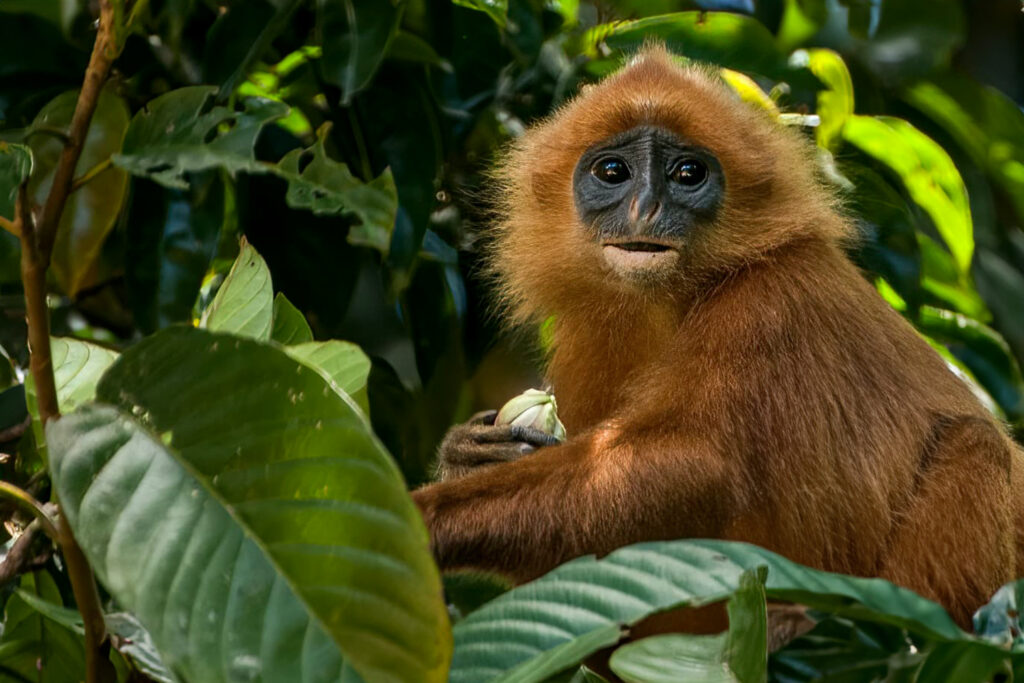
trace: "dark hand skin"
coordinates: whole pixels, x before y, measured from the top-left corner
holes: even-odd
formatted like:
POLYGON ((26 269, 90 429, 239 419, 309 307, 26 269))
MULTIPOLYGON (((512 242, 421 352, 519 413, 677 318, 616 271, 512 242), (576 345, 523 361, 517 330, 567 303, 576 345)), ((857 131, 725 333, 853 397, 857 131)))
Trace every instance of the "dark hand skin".
POLYGON ((436 479, 440 481, 448 481, 462 477, 478 468, 513 461, 530 454, 543 447, 558 444, 557 438, 536 429, 515 425, 495 425, 497 410, 490 410, 475 414, 467 423, 454 426, 448 431, 439 448, 439 458, 436 479))

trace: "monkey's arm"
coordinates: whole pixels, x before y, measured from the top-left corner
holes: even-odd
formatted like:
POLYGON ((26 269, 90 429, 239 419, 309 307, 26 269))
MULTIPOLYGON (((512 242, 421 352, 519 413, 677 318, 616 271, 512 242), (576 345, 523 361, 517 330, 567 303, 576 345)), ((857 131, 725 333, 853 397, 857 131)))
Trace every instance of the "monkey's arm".
POLYGON ((442 569, 473 568, 504 573, 519 582, 541 575, 568 559, 588 553, 605 554, 622 545, 648 540, 720 535, 729 515, 735 511, 737 479, 726 461, 700 440, 689 440, 676 434, 655 437, 622 439, 620 430, 608 427, 582 434, 561 445, 545 448, 531 456, 474 471, 459 479, 426 486, 413 493, 430 531, 434 553, 442 569))

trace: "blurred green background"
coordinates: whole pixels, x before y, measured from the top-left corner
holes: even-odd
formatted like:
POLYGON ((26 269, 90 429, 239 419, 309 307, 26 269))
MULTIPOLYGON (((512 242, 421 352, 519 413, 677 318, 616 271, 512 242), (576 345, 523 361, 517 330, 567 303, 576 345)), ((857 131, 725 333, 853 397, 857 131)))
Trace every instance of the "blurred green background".
MULTIPOLYGON (((487 239, 489 189, 484 173, 502 146, 589 82, 613 70, 647 38, 658 37, 682 57, 718 64, 740 95, 778 113, 781 125, 799 125, 820 145, 819 170, 842 197, 865 238, 852 255, 883 294, 917 326, 1020 436, 1024 431, 1024 118, 1024 16, 1019 0, 607 0, 407 0, 151 0, 140 15, 94 121, 83 165, 97 174, 72 197, 51 272, 55 331, 122 347, 169 324, 192 320, 224 276, 244 234, 265 258, 278 288, 308 317, 317 338, 342 338, 358 343, 373 360, 369 389, 372 424, 414 485, 428 476, 436 445, 449 425, 537 383, 540 355, 537 330, 504 334, 476 270, 480 244, 487 239), (196 100, 196 117, 222 105, 258 121, 258 97, 291 106, 285 117, 255 123, 249 145, 259 160, 274 162, 321 139, 328 157, 345 164, 356 179, 390 188, 389 169, 397 195, 375 220, 369 206, 295 202, 284 179, 223 162, 198 165, 139 158, 162 142, 124 137, 131 118, 161 95, 189 85, 215 85, 196 100), (168 169, 188 179, 187 187, 159 175, 168 169)), ((90 6, 75 0, 0 0, 0 140, 30 144, 38 164, 30 190, 41 196, 60 145, 54 133, 67 123, 93 38, 90 6)), ((0 432, 25 417, 16 399, 26 351, 16 238, 0 232, 0 343, 14 362, 0 373, 0 432)))

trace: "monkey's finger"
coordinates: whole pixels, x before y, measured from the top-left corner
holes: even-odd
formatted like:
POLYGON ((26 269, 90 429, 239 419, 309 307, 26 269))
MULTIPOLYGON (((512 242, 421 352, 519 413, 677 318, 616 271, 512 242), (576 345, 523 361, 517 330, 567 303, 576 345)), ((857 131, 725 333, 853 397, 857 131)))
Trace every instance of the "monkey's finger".
POLYGON ((461 448, 447 451, 442 455, 441 462, 450 467, 470 468, 513 461, 534 452, 535 448, 529 444, 515 441, 508 441, 499 443, 471 445, 465 445, 461 448))
POLYGON ((475 414, 465 423, 469 425, 493 425, 497 416, 498 412, 497 410, 485 410, 475 414))
POLYGON ((488 427, 483 426, 473 427, 472 440, 479 444, 496 444, 504 442, 522 442, 536 448, 555 445, 559 442, 556 438, 542 431, 529 427, 514 425, 504 425, 500 426, 488 427))

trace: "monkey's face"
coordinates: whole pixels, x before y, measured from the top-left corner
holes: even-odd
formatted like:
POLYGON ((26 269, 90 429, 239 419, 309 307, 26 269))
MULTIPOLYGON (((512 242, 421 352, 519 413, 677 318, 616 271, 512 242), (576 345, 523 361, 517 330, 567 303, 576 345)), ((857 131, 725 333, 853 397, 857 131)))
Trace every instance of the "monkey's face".
POLYGON ((573 192, 577 211, 593 242, 600 247, 603 259, 613 272, 632 281, 661 280, 680 266, 681 254, 695 231, 712 220, 724 197, 724 176, 719 162, 708 150, 690 143, 669 130, 652 125, 639 125, 592 146, 581 157, 573 174, 573 192))

